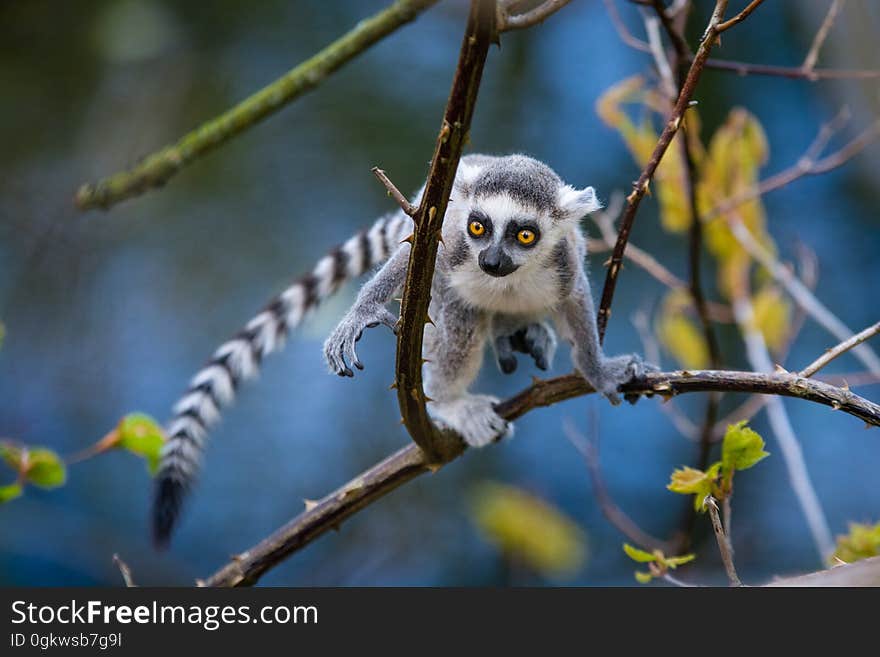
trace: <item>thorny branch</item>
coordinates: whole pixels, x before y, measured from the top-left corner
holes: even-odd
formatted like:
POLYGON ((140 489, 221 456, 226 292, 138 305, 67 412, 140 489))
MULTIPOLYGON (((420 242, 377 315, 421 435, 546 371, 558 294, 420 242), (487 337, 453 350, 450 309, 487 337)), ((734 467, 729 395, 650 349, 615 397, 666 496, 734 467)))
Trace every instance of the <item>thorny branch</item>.
POLYGON ((393 4, 371 17, 361 21, 349 32, 275 81, 219 116, 205 123, 182 137, 179 141, 145 157, 141 162, 129 170, 120 172, 96 182, 82 185, 76 193, 75 204, 81 210, 96 208, 106 209, 119 202, 165 184, 175 175, 193 161, 227 142, 317 86, 328 76, 399 27, 413 20, 438 0, 397 0, 393 4))
MULTIPOLYGON (((347 518, 418 475, 440 469, 443 465, 430 462, 416 444, 410 444, 360 475, 315 504, 310 504, 307 510, 255 546, 235 557, 226 565, 201 583, 208 586, 251 586, 268 570, 330 529, 336 529, 347 518)), ((864 420, 868 426, 880 426, 880 406, 848 390, 788 373, 767 373, 704 370, 649 373, 643 381, 635 381, 620 388, 625 392, 668 397, 692 392, 729 391, 789 396, 825 405, 864 420)), ((573 374, 548 380, 536 380, 533 385, 500 404, 497 409, 501 416, 511 421, 536 408, 549 406, 565 400, 594 392, 582 377, 573 374)), ((461 444, 457 454, 449 456, 447 463, 465 451, 461 444)))
POLYGON ((445 212, 462 152, 468 136, 484 65, 489 47, 496 37, 495 26, 496 17, 494 0, 472 0, 466 29, 453 82, 436 145, 427 181, 418 209, 413 216, 414 226, 406 281, 404 286, 399 324, 395 381, 403 422, 412 438, 426 453, 432 461, 445 460, 445 454, 459 454, 461 439, 436 430, 428 415, 422 379, 424 325, 431 320, 428 315, 435 264, 445 212))
POLYGON ((631 541, 637 545, 653 550, 658 549, 667 553, 675 550, 671 543, 657 538, 647 533, 627 514, 614 502, 606 486, 599 462, 598 432, 594 429, 592 438, 588 438, 580 433, 571 422, 566 421, 563 425, 564 435, 583 457, 589 471, 595 498, 603 514, 609 522, 631 541))
POLYGON ((622 263, 624 253, 640 202, 647 192, 651 180, 663 156, 677 133, 703 70, 706 61, 717 38, 717 27, 727 6, 727 0, 717 0, 716 5, 705 34, 683 83, 678 98, 668 121, 647 164, 627 199, 627 205, 622 216, 617 242, 613 251, 597 316, 599 336, 603 340, 609 316, 617 279, 622 263))

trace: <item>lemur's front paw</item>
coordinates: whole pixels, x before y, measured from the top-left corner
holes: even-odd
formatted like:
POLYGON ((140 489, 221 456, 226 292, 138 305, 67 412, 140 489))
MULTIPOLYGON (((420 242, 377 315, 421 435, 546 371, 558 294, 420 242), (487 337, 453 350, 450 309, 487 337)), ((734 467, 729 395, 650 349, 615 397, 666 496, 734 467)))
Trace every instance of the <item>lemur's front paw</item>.
MULTIPOLYGON (((605 359, 602 363, 601 372, 596 380, 592 382, 598 391, 610 401, 613 406, 621 403, 619 392, 619 386, 644 377, 647 372, 658 371, 657 367, 644 361, 639 354, 628 354, 605 359)), ((638 400, 639 394, 628 394, 624 397, 633 404, 638 400)))
POLYGON ((346 361, 362 371, 364 368, 357 355, 355 345, 361 338, 365 328, 372 328, 382 324, 389 327, 396 333, 396 317, 383 306, 372 306, 370 307, 355 307, 347 314, 327 339, 324 346, 324 358, 330 371, 340 376, 353 377, 353 373, 346 361))
POLYGON ((468 395, 455 400, 444 402, 431 402, 428 406, 428 410, 436 424, 441 428, 449 428, 460 434, 470 447, 482 447, 513 434, 513 425, 498 415, 493 407, 499 400, 495 397, 484 395, 468 395))
POLYGON ((496 337, 494 345, 498 366, 503 373, 509 374, 515 371, 517 367, 517 362, 514 352, 520 352, 531 356, 534 360, 537 367, 542 370, 548 369, 555 354, 557 343, 555 332, 546 322, 534 322, 510 335, 503 335, 496 337))

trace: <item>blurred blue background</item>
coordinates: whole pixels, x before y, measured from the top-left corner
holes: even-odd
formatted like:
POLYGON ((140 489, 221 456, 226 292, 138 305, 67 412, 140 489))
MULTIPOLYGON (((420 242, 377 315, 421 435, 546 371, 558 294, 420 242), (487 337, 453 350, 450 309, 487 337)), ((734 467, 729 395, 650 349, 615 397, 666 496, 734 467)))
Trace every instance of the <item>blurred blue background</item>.
MULTIPOLYGON (((72 454, 101 437, 127 412, 139 410, 164 419, 188 380, 213 349, 333 245, 393 206, 369 171, 380 164, 403 190, 415 189, 424 178, 457 56, 467 5, 447 0, 375 46, 302 99, 179 174, 167 187, 104 212, 77 213, 70 201, 78 185, 128 166, 269 82, 386 4, 378 0, 183 3, 170 0, 9 0, 0 5, 0 314, 8 332, 0 354, 0 436, 72 454)), ((302 510, 302 499, 321 497, 407 441, 391 391, 394 343, 387 331, 369 332, 361 351, 367 370, 352 381, 325 374, 319 346, 357 291, 350 283, 272 358, 214 432, 202 478, 169 552, 155 553, 149 544, 147 516, 151 482, 143 463, 127 453, 112 453, 71 466, 67 486, 52 492, 29 488, 24 497, 0 508, 0 585, 120 584, 111 554, 121 553, 141 584, 187 584, 211 572, 302 510)), ((405 486, 289 559, 261 580, 274 585, 481 585, 546 583, 523 571, 512 578, 497 550, 482 538, 468 515, 473 485, 488 478, 527 489, 569 514, 589 536, 589 560, 567 583, 585 585, 632 585, 634 565, 621 553, 622 536, 600 515, 583 461, 561 431, 565 417, 587 432, 589 407, 598 413, 604 476, 616 501, 648 531, 666 537, 679 525, 687 501, 665 490, 671 469, 696 458, 696 446, 677 433, 654 399, 616 410, 590 396, 531 413, 519 421, 513 441, 477 452, 405 486)), ((549 163, 573 185, 595 185, 603 198, 628 187, 639 173, 618 135, 598 121, 593 103, 609 86, 636 72, 649 72, 650 58, 621 44, 601 3, 577 1, 540 27, 506 35, 489 57, 471 134, 470 152, 526 152, 549 163)), ((821 267, 817 294, 853 329, 877 321, 880 237, 877 147, 829 175, 804 179, 766 198, 770 230, 788 260, 799 240, 816 249, 821 267)), ((855 116, 846 138, 877 116, 877 82, 811 82, 707 72, 697 94, 707 136, 736 104, 748 108, 765 125, 771 147, 768 175, 795 163, 822 124, 847 103, 855 116)), ((848 521, 880 521, 880 432, 820 406, 785 400, 832 531, 844 532, 848 521)), ((740 574, 747 583, 821 566, 763 414, 753 424, 767 437, 772 457, 737 480, 733 531, 740 574)), ((725 35, 719 58, 799 65, 828 3, 767 2, 746 25, 725 35)), ((880 13, 875 3, 850 3, 832 33, 820 63, 853 68, 880 68, 875 41, 880 13)), ((610 352, 642 349, 628 316, 665 291, 633 266, 621 278, 606 346, 610 352)), ((685 278, 686 244, 660 231, 655 200, 645 201, 632 238, 685 278)), ((704 583, 725 582, 713 539, 701 519, 694 547, 701 557, 681 577, 704 583)), ((477 386, 502 397, 527 385, 532 371, 522 360, 517 374, 504 378, 488 360, 477 386)), ((808 322, 785 364, 801 368, 835 340, 808 322)), ((724 329, 722 346, 729 367, 746 367, 736 331, 724 329)), ((618 1, 624 19, 641 34, 638 10, 618 1)), ((692 396, 677 402, 698 419, 705 398, 692 396)), ((833 373, 860 369, 849 355, 828 368, 833 373)), ((558 375, 571 369, 563 352, 554 367, 558 375)), ((868 385, 857 392, 877 400, 880 386, 868 385)), ((599 255, 591 262, 595 281, 602 278, 599 255)), ((729 396, 725 410, 742 400, 729 396)))

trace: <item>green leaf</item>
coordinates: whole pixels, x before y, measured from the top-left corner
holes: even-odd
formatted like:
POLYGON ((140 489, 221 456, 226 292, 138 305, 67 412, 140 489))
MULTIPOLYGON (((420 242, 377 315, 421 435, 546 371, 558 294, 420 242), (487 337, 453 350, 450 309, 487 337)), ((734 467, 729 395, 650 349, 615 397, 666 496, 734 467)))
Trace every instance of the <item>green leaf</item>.
POLYGON ((0 321, 0 347, 2 347, 5 337, 6 333, 5 326, 2 321, 1 323, 0 321))
POLYGON ((138 456, 145 458, 151 474, 155 473, 158 466, 161 449, 165 439, 162 429, 154 419, 147 415, 139 413, 133 413, 126 416, 121 420, 117 429, 118 435, 118 446, 138 456))
POLYGON ((27 450, 26 468, 24 474, 27 481, 39 487, 49 489, 58 487, 64 484, 66 480, 66 468, 58 454, 51 450, 43 448, 36 448, 27 450))
POLYGON ((707 484, 708 480, 706 472, 687 466, 683 467, 672 472, 670 484, 666 485, 668 489, 674 492, 684 494, 698 493, 707 488, 707 484))
POLYGON ((636 571, 634 574, 636 580, 640 583, 644 584, 649 583, 653 580, 653 576, 650 572, 636 571))
POLYGON ((8 485, 0 486, 0 504, 8 502, 22 495, 23 491, 21 484, 16 482, 8 485))
POLYGON ((722 468, 726 475, 736 470, 743 470, 752 467, 770 454, 764 450, 765 442, 757 432, 745 426, 747 421, 743 420, 733 425, 729 425, 723 440, 722 451, 722 468))
POLYGON ((674 557, 668 557, 663 559, 663 564, 670 569, 674 569, 681 565, 688 563, 692 561, 696 558, 696 554, 692 553, 690 554, 682 555, 674 557))
POLYGON ((873 525, 854 523, 850 523, 848 535, 837 536, 837 548, 832 558, 848 563, 871 557, 880 555, 880 523, 873 525))
POLYGON ((623 543, 623 551, 634 561, 642 563, 653 562, 657 560, 657 555, 634 547, 627 543, 623 543))

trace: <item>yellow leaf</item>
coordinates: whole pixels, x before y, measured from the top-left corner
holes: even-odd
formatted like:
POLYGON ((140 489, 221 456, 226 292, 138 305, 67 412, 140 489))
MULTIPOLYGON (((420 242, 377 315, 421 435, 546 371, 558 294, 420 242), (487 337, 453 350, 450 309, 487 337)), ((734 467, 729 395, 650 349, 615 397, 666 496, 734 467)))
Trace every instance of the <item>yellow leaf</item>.
POLYGON ((572 576, 580 570, 586 559, 586 537, 580 528, 569 518, 560 511, 546 502, 516 487, 492 482, 486 482, 477 487, 472 497, 471 511, 474 522, 487 539, 499 547, 504 553, 516 558, 544 576, 562 578, 572 576))
POLYGON ((703 369, 708 367, 710 359, 708 347, 704 335, 695 322, 684 314, 683 309, 690 305, 690 299, 686 292, 675 291, 667 295, 660 314, 656 322, 655 330, 659 341, 669 354, 685 369, 703 369))
POLYGON ((766 285, 753 297, 754 319, 755 325, 761 332, 768 346, 773 350, 777 350, 783 347, 790 332, 791 316, 791 307, 788 301, 774 285, 766 285))

